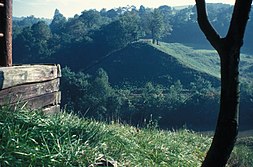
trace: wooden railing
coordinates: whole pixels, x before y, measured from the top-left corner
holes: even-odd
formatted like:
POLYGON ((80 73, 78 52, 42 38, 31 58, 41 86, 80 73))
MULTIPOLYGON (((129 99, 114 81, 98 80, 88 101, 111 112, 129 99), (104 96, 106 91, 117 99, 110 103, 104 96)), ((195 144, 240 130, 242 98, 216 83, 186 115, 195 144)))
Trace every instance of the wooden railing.
POLYGON ((55 112, 60 111, 60 106, 61 94, 59 88, 61 74, 60 65, 21 65, 23 66, 4 67, 0 67, 0 106, 6 105, 16 107, 23 107, 31 109, 41 109, 47 112, 55 112))

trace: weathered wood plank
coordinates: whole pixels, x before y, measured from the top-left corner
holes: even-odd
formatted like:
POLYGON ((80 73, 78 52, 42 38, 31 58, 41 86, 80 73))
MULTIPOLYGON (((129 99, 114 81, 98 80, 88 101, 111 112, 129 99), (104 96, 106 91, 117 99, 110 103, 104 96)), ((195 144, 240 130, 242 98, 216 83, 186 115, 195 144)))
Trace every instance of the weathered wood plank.
POLYGON ((59 91, 59 89, 60 79, 58 78, 50 81, 46 81, 41 83, 33 83, 31 84, 21 85, 9 88, 2 90, 0 90, 0 105, 7 104, 11 104, 16 103, 19 101, 23 101, 38 96, 45 94, 59 91))
POLYGON ((61 112, 60 111, 60 105, 56 105, 52 106, 49 106, 41 110, 45 113, 48 114, 53 114, 61 112))
POLYGON ((21 65, 23 66, 4 67, 0 67, 0 89, 4 89, 15 86, 29 83, 33 83, 46 81, 55 79, 61 77, 61 73, 60 66, 58 65, 21 65))
POLYGON ((50 93, 39 96, 23 101, 19 102, 19 104, 12 104, 15 105, 22 105, 27 108, 32 109, 41 109, 47 106, 53 105, 57 105, 60 104, 61 98, 61 92, 52 92, 54 93, 50 93))
POLYGON ((14 107, 20 107, 24 108, 24 107, 32 110, 35 109, 41 109, 45 108, 49 106, 58 105, 60 105, 61 97, 61 92, 52 92, 54 93, 43 94, 45 95, 35 97, 24 101, 20 101, 17 103, 8 103, 3 105, 6 105, 14 107))

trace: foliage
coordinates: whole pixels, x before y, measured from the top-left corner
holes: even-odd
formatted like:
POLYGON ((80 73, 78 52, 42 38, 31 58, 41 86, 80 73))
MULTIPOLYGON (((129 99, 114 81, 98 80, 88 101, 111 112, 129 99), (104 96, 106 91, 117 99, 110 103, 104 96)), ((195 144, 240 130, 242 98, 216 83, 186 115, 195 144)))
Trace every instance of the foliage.
POLYGON ((64 31, 64 27, 67 21, 67 19, 62 15, 58 9, 56 9, 54 15, 53 19, 50 25, 50 28, 53 34, 57 34, 59 35, 64 31))
POLYGON ((41 21, 40 21, 30 26, 32 27, 25 27, 19 35, 17 35, 16 39, 16 43, 14 43, 14 52, 18 52, 19 57, 14 57, 14 61, 21 62, 31 63, 32 62, 38 62, 42 63, 46 60, 50 61, 52 52, 49 46, 49 41, 52 37, 51 31, 49 27, 45 22, 41 21))
POLYGON ((152 36, 153 40, 153 44, 155 40, 157 40, 157 44, 158 44, 158 40, 164 35, 165 35, 165 27, 164 23, 165 24, 162 17, 161 12, 157 9, 155 9, 152 14, 151 17, 152 17, 150 25, 150 29, 152 36))
POLYGON ((209 124, 213 121, 215 112, 207 107, 211 104, 214 106, 218 106, 218 96, 217 91, 211 84, 211 83, 201 78, 190 84, 186 90, 186 85, 182 85, 180 81, 177 81, 166 87, 162 85, 154 84, 150 82, 147 83, 143 86, 126 85, 118 87, 110 85, 107 73, 101 69, 98 70, 96 75, 90 75, 79 72, 80 73, 74 73, 68 68, 64 68, 61 86, 62 94, 62 103, 65 104, 68 109, 74 111, 82 116, 95 118, 99 120, 109 121, 111 120, 118 119, 133 124, 141 126, 145 126, 145 121, 147 122, 152 119, 157 120, 160 127, 171 128, 176 126, 181 127, 186 123, 192 126, 191 128, 197 128, 198 122, 203 122, 198 119, 203 117, 206 125, 201 127, 204 128, 213 127, 209 124), (183 115, 188 113, 191 112, 191 119, 184 120, 187 118, 178 115, 183 115))
POLYGON ((235 147, 230 159, 228 162, 228 166, 230 167, 234 166, 245 167, 243 166, 249 167, 253 165, 253 161, 252 158, 253 154, 253 150, 248 147, 244 145, 237 145, 239 146, 235 147))
MULTIPOLYGON (((191 6, 180 10, 165 5, 155 9, 147 8, 141 6, 139 10, 135 6, 112 9, 108 11, 104 9, 100 11, 92 10, 85 10, 79 15, 66 19, 56 8, 54 16, 51 22, 44 19, 39 19, 32 16, 18 19, 14 19, 13 26, 14 63, 18 64, 23 63, 59 63, 69 67, 77 71, 85 67, 89 67, 112 52, 140 39, 152 38, 156 40, 168 42, 177 42, 189 44, 195 46, 208 48, 210 46, 200 33, 196 20, 196 12, 195 8, 191 6), (45 25, 36 23, 44 21, 45 25), (36 25, 31 32, 31 28, 34 24, 36 25), (34 42, 34 38, 38 38, 38 41, 34 42), (76 52, 73 54, 73 49, 76 52)), ((208 9, 210 12, 210 20, 220 32, 225 32, 225 27, 229 22, 232 6, 219 4, 209 4, 208 9)), ((249 51, 251 50, 247 43, 252 43, 250 37, 251 31, 247 30, 246 35, 246 44, 244 50, 249 51)), ((253 22, 249 19, 249 30, 253 22)))
MULTIPOLYGON (((98 70, 96 77, 93 77, 89 75, 86 75, 80 72, 76 74, 68 68, 64 68, 62 72, 63 72, 62 84, 61 85, 64 95, 62 100, 63 104, 67 105, 67 108, 76 112, 84 116, 88 116, 98 118, 96 119, 110 118, 117 113, 106 111, 110 108, 116 103, 117 103, 117 99, 115 99, 115 92, 109 84, 108 77, 106 73, 101 69, 98 70)), ((111 111, 117 111, 117 107, 111 111)))

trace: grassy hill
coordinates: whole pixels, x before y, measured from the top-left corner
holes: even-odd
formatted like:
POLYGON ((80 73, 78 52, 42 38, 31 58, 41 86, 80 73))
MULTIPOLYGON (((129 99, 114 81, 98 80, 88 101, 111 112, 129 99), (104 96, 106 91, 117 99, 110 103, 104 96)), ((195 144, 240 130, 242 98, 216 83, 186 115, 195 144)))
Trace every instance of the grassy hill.
POLYGON ((181 64, 186 66, 190 69, 198 71, 201 73, 210 75, 211 76, 218 78, 220 78, 219 70, 220 70, 218 57, 215 51, 209 50, 194 50, 193 48, 185 46, 185 45, 177 43, 162 43, 159 45, 152 45, 152 46, 165 53, 177 59, 177 61, 181 64))
MULTIPOLYGON (((148 42, 135 42, 120 50, 113 53, 93 67, 91 71, 101 68, 105 69, 107 71, 112 83, 129 82, 141 82, 139 83, 150 81, 163 84, 165 85, 172 81, 180 80, 183 84, 188 84, 196 79, 196 78, 201 77, 212 82, 215 86, 219 84, 220 73, 219 60, 217 53, 213 50, 195 49, 194 48, 177 43, 160 43, 160 45, 154 45, 148 42)), ((243 80, 248 80, 253 79, 253 61, 252 56, 244 55, 243 53, 241 60, 241 76, 243 80)))
MULTIPOLYGON (((211 141, 210 137, 201 135, 187 130, 173 131, 162 131, 155 128, 151 123, 144 129, 140 129, 116 123, 107 124, 96 122, 92 120, 82 119, 70 114, 64 113, 60 113, 56 115, 44 115, 43 113, 21 109, 14 110, 3 107, 0 111, 0 166, 59 166, 63 167, 80 166, 87 166, 104 161, 116 164, 119 166, 154 166, 179 167, 200 166, 211 141)), ((247 137, 240 140, 234 151, 230 162, 230 166, 253 166, 252 137, 247 137)))
MULTIPOLYGON (((161 45, 151 45, 162 51, 177 58, 178 60, 179 61, 186 65, 190 68, 203 72, 215 77, 220 78, 220 67, 219 56, 215 50, 205 49, 198 49, 178 43, 161 43, 161 45)), ((240 68, 240 75, 242 80, 245 81, 249 81, 253 79, 253 56, 251 55, 241 53, 240 68)))

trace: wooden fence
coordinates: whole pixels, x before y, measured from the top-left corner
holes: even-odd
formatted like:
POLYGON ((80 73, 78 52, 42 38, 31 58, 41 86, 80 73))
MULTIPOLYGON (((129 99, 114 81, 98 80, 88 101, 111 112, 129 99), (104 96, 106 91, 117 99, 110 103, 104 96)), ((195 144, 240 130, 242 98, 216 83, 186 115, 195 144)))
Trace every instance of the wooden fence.
POLYGON ((0 67, 0 106, 5 105, 15 106, 17 105, 31 109, 41 109, 49 113, 54 112, 58 112, 60 109, 61 92, 59 91, 59 87, 61 74, 60 65, 22 65, 20 66, 4 67, 0 67))

